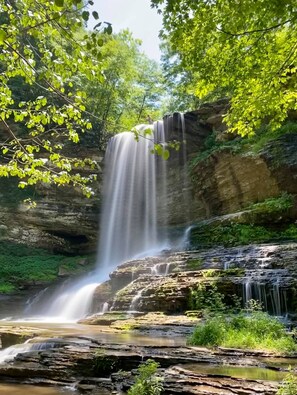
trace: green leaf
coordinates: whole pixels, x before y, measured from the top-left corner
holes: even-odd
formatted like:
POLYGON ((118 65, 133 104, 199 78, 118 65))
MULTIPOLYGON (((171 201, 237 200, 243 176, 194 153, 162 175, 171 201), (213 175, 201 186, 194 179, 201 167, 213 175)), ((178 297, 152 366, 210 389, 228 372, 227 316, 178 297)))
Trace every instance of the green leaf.
POLYGON ((7 36, 7 33, 2 29, 0 29, 0 45, 3 45, 5 40, 7 36))
POLYGON ((107 27, 104 29, 104 33, 111 35, 113 30, 112 31, 112 27, 111 24, 106 22, 107 23, 107 27))
POLYGON ((89 15, 91 14, 87 11, 83 11, 82 14, 82 18, 86 21, 90 20, 89 19, 89 15))
POLYGON ((163 159, 166 160, 168 159, 170 155, 169 150, 165 149, 164 149, 162 155, 163 159))
POLYGON ((55 4, 56 6, 61 8, 62 7, 64 6, 64 0, 55 0, 55 4))
POLYGON ((92 14, 94 19, 97 20, 99 19, 99 16, 97 11, 93 11, 92 14))

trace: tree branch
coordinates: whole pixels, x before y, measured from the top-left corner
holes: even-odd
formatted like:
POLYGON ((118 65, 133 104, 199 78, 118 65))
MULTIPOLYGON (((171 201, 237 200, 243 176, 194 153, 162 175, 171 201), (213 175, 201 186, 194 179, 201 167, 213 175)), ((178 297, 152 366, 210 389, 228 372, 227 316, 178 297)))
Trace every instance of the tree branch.
POLYGON ((292 19, 289 19, 276 25, 263 29, 258 29, 247 31, 246 31, 239 33, 234 33, 227 31, 224 30, 220 28, 217 28, 217 30, 225 34, 235 37, 246 35, 263 32, 265 33, 278 28, 292 21, 295 18, 290 18, 292 19))

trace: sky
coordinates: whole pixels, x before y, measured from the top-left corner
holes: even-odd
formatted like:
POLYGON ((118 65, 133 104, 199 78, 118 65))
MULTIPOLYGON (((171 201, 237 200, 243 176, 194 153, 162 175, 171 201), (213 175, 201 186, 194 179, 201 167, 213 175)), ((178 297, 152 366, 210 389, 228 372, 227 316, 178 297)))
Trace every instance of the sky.
POLYGON ((93 0, 95 5, 91 8, 98 12, 100 21, 106 21, 111 23, 114 31, 117 32, 125 28, 129 28, 132 32, 134 37, 142 40, 142 50, 151 58, 158 61, 160 60, 159 40, 158 35, 162 25, 162 17, 158 14, 156 9, 151 9, 150 4, 150 0, 93 0))

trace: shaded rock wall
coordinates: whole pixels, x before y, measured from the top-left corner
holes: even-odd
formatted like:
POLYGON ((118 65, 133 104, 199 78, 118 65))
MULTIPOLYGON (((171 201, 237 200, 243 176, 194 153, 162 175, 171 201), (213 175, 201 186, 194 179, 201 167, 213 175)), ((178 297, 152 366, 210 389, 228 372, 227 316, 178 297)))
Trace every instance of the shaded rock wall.
MULTIPOLYGON (((221 117, 226 112, 228 104, 225 100, 214 104, 206 105, 195 111, 185 114, 185 143, 177 154, 173 154, 168 163, 168 223, 173 226, 190 223, 217 215, 228 214, 244 209, 247 205, 263 201, 268 198, 279 197, 285 192, 290 194, 297 195, 297 133, 289 133, 266 143, 257 154, 247 149, 237 152, 227 147, 215 150, 207 155, 194 166, 193 162, 198 155, 206 151, 205 143, 212 133, 217 142, 229 141, 237 137, 228 133, 221 117), (184 180, 185 173, 182 155, 186 154, 188 178, 187 185, 184 180)), ((178 114, 174 114, 169 123, 169 129, 168 140, 175 139, 182 142, 182 125, 178 114)), ((297 204, 292 212, 292 220, 297 218, 297 204)))
MULTIPOLYGON (((97 243, 100 198, 101 180, 101 171, 99 166, 98 171, 98 181, 93 186, 95 193, 94 197, 88 198, 83 196, 80 190, 66 186, 60 187, 43 184, 27 190, 20 190, 17 185, 18 181, 12 178, 8 179, 0 179, 0 239, 16 243, 26 244, 33 247, 44 248, 54 253, 77 254, 82 254, 96 251, 97 243), (22 201, 29 197, 38 204, 31 208, 22 201)), ((102 157, 94 154, 94 158, 101 164, 102 157)))

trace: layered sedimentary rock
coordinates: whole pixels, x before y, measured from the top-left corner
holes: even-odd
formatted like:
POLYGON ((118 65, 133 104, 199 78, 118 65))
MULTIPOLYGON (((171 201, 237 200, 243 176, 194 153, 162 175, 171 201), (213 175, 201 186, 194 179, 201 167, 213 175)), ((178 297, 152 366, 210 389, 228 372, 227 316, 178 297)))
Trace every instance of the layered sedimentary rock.
POLYGON ((81 254, 96 251, 99 213, 101 181, 101 168, 102 156, 95 152, 89 152, 98 163, 98 167, 96 171, 98 175, 98 182, 93 182, 94 197, 86 198, 79 189, 67 186, 58 187, 45 184, 40 184, 34 188, 23 190, 18 188, 16 179, 0 179, 1 190, 0 195, 0 240, 6 240, 15 243, 20 243, 35 247, 46 249, 54 253, 81 254), (30 207, 23 201, 29 197, 36 203, 36 207, 30 207))
MULTIPOLYGON (((104 303, 108 303, 110 311, 139 311, 144 312, 161 311, 167 313, 183 312, 193 309, 199 310, 199 298, 209 297, 210 293, 219 293, 224 295, 224 303, 232 306, 235 296, 244 306, 250 299, 255 299, 262 303, 264 309, 275 315, 282 315, 289 314, 294 318, 297 312, 296 297, 297 288, 296 273, 297 243, 285 243, 283 244, 266 244, 227 248, 221 247, 198 251, 190 251, 183 253, 168 253, 158 257, 131 261, 123 264, 110 274, 110 280, 100 285, 95 292, 94 301, 94 311, 101 311, 104 303)), ((86 323, 100 323, 101 316, 89 318, 86 323)))

